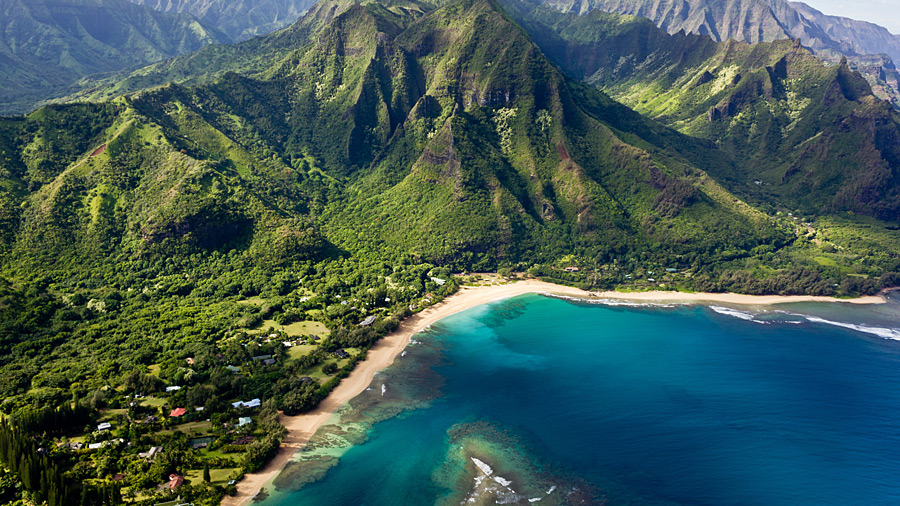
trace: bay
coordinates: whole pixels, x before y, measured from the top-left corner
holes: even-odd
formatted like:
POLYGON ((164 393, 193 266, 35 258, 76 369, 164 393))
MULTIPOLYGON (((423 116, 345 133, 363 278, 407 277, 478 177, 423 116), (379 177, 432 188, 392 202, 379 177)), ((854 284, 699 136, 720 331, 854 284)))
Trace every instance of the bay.
POLYGON ((527 295, 482 306, 447 318, 420 335, 392 367, 376 376, 371 388, 339 412, 276 480, 263 506, 309 505, 544 504, 709 505, 900 505, 900 340, 900 303, 864 307, 839 304, 795 304, 753 308, 693 305, 675 306, 593 304, 537 295, 527 295))

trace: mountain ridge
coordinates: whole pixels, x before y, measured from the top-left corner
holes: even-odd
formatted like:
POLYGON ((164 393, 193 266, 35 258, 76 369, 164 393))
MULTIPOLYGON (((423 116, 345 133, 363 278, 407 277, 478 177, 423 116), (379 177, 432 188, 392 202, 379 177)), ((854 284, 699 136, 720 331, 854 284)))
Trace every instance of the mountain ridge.
POLYGON ((254 36, 267 34, 290 25, 300 17, 314 4, 316 0, 128 0, 134 3, 167 13, 190 13, 208 25, 216 27, 235 41, 242 41, 254 36))
POLYGON ((208 44, 226 42, 230 39, 216 29, 207 27, 191 15, 160 13, 123 0, 61 0, 48 3, 42 0, 1 0, 0 17, 4 20, 0 40, 0 91, 0 113, 27 112, 34 103, 60 93, 81 77, 143 65, 197 49, 208 44))
POLYGON ((597 11, 582 15, 561 14, 543 7, 527 12, 514 10, 556 63, 576 77, 604 89, 619 101, 686 134, 713 140, 737 162, 731 173, 713 172, 722 179, 739 180, 742 191, 758 195, 765 192, 789 206, 801 206, 809 212, 850 211, 896 221, 900 215, 896 194, 900 161, 900 115, 887 104, 877 99, 866 81, 849 67, 846 59, 831 67, 824 65, 797 41, 784 40, 752 45, 732 40, 719 44, 702 35, 669 34, 641 18, 625 18, 597 11), (834 159, 853 160, 835 166, 834 159))

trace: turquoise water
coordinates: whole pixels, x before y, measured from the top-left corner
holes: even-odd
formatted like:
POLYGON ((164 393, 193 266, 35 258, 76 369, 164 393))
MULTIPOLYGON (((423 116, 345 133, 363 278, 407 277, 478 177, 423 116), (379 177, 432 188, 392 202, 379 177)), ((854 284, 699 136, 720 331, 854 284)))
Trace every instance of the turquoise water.
POLYGON ((530 294, 477 308, 444 319, 426 332, 346 410, 279 479, 263 505, 361 505, 494 504, 499 499, 511 504, 748 505, 900 505, 900 339, 900 303, 871 307, 811 304, 735 310, 700 306, 628 307, 581 303, 530 294), (513 483, 493 491, 474 488, 477 474, 473 456, 513 483))

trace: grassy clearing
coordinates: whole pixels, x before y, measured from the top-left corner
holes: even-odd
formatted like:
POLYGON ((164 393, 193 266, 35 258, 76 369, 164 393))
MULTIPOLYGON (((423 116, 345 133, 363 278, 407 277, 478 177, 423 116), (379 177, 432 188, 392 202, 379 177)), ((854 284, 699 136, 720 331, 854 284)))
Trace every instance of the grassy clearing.
MULTIPOLYGON (((215 485, 226 485, 228 481, 232 479, 240 473, 240 468, 227 468, 223 469, 210 469, 210 473, 211 483, 215 485)), ((193 484, 203 483, 203 469, 193 469, 187 471, 185 474, 185 478, 193 484)))
POLYGON ((157 432, 161 435, 170 435, 177 431, 190 435, 198 435, 202 436, 207 434, 212 428, 211 422, 205 421, 193 422, 182 424, 175 426, 170 429, 157 432))
POLYGON ((140 400, 140 405, 150 407, 159 407, 165 405, 167 402, 167 400, 163 398, 149 397, 140 400))
POLYGON ((317 321, 305 321, 297 322, 286 325, 281 325, 273 320, 264 320, 258 328, 266 332, 270 327, 276 330, 285 332, 290 336, 313 335, 324 336, 330 332, 325 325, 317 321))
POLYGON ((288 360, 291 361, 296 360, 310 353, 317 348, 313 345, 298 345, 288 349, 288 360))

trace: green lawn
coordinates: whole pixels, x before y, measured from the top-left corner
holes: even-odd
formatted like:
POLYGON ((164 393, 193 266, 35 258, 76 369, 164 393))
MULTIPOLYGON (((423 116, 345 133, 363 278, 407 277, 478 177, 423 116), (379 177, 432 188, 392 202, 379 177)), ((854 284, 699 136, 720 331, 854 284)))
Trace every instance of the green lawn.
POLYGON ((315 345, 298 345, 288 349, 288 360, 296 360, 303 356, 307 355, 317 348, 315 345))
POLYGON ((150 407, 157 407, 165 405, 168 401, 165 399, 153 397, 147 397, 141 400, 140 405, 150 407))
POLYGON ((212 428, 211 422, 203 421, 198 422, 193 422, 177 425, 167 430, 160 431, 158 434, 163 435, 172 434, 176 431, 191 435, 206 435, 208 430, 212 428))
MULTIPOLYGON (((212 484, 224 485, 240 473, 240 468, 226 468, 224 469, 210 469, 210 476, 212 484)), ((185 478, 193 484, 198 484, 203 482, 203 469, 194 469, 186 471, 185 478)))
POLYGON ((99 420, 104 421, 110 420, 117 415, 123 415, 127 414, 127 409, 123 408, 117 409, 105 409, 101 410, 100 414, 101 416, 99 420))
POLYGON ((315 321, 305 321, 297 322, 286 325, 281 325, 273 320, 265 320, 258 328, 265 332, 270 328, 287 333, 289 336, 312 335, 316 335, 323 337, 329 333, 328 329, 322 323, 315 321))
POLYGON ((813 257, 816 263, 823 266, 827 266, 836 267, 837 263, 831 258, 821 256, 813 257))

